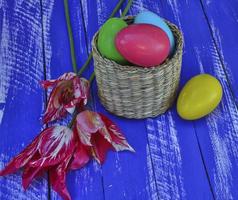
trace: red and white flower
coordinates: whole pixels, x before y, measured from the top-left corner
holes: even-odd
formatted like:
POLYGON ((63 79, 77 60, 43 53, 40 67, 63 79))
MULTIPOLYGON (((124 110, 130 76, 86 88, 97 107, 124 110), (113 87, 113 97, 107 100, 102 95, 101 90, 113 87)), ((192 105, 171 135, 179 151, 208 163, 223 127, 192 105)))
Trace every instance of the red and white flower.
POLYGON ((75 130, 78 134, 81 142, 88 147, 89 151, 94 158, 101 164, 104 162, 107 152, 111 149, 116 151, 120 151, 127 150, 134 152, 134 149, 130 146, 121 132, 117 126, 113 122, 103 115, 98 113, 86 110, 78 114, 76 120, 75 130))
POLYGON ((54 80, 50 80, 42 81, 41 84, 44 88, 48 88, 53 87, 53 89, 50 95, 46 111, 43 118, 43 122, 46 123, 59 119, 65 116, 68 112, 72 114, 77 106, 82 104, 86 105, 87 103, 88 98, 89 94, 89 83, 86 79, 78 77, 75 73, 69 72, 71 73, 66 73, 59 77, 58 79, 54 80))
MULTIPOLYGON (((18 155, 0 172, 0 176, 8 175, 17 171, 18 169, 23 168, 22 180, 23 186, 26 189, 34 178, 40 175, 45 171, 49 171, 51 183, 53 188, 66 200, 70 200, 70 196, 67 190, 65 183, 66 173, 72 159, 77 146, 79 140, 77 135, 70 129, 64 126, 55 126, 53 127, 47 128, 40 133, 38 137, 36 137, 30 145, 29 145, 18 155)), ((85 163, 86 162, 82 162, 81 164, 85 163)))
POLYGON ((127 142, 125 138, 119 130, 117 126, 106 117, 101 114, 90 111, 84 111, 77 115, 76 121, 74 125, 73 131, 67 127, 63 126, 54 126, 43 130, 33 141, 30 145, 29 145, 7 165, 4 169, 0 171, 0 176, 4 176, 16 172, 18 169, 23 168, 22 183, 25 190, 34 178, 39 176, 46 171, 49 171, 50 183, 53 189, 61 195, 64 200, 72 200, 66 186, 66 175, 68 170, 79 169, 86 165, 93 156, 101 165, 104 161, 107 153, 109 149, 120 151, 125 150, 134 151, 132 147, 127 142))

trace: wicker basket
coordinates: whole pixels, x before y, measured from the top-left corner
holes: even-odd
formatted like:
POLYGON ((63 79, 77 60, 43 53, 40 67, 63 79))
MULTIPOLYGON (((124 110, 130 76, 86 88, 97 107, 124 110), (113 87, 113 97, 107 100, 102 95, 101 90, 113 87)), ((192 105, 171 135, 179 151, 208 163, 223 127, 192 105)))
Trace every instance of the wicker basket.
POLYGON ((98 92, 101 102, 108 111, 116 115, 128 118, 135 118, 137 119, 150 117, 154 117, 165 112, 172 104, 175 98, 180 78, 181 64, 182 58, 183 38, 181 33, 175 25, 166 21, 175 36, 176 46, 174 54, 171 58, 166 60, 162 65, 150 68, 144 68, 136 66, 123 66, 115 62, 102 57, 97 49, 97 41, 98 31, 94 36, 92 43, 96 79, 98 87, 98 92))

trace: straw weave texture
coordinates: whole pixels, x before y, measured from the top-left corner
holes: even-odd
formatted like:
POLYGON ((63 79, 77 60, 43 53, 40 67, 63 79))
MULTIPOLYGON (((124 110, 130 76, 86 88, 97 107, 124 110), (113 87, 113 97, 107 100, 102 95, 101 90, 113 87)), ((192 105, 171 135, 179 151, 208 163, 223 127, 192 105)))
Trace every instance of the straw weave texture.
POLYGON ((144 68, 136 66, 123 66, 101 56, 97 49, 97 43, 98 31, 94 36, 92 43, 95 72, 99 97, 101 102, 107 110, 116 115, 128 118, 135 118, 137 119, 150 117, 154 117, 165 112, 173 103, 175 99, 180 77, 182 57, 183 39, 182 34, 174 24, 166 21, 174 35, 176 43, 175 52, 172 58, 168 59, 162 64, 158 66, 150 68, 144 68))

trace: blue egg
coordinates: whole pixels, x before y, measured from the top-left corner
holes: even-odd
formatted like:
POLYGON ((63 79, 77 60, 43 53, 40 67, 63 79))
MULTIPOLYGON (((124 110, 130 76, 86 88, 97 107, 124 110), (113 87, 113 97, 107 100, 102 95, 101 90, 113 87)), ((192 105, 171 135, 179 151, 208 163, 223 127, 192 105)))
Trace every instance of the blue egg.
POLYGON ((141 23, 147 24, 151 24, 156 26, 162 29, 167 35, 170 41, 170 55, 172 55, 174 50, 175 43, 173 34, 169 27, 168 26, 162 18, 161 18, 156 14, 152 12, 148 11, 144 11, 140 13, 135 17, 134 23, 137 24, 143 24, 141 23))

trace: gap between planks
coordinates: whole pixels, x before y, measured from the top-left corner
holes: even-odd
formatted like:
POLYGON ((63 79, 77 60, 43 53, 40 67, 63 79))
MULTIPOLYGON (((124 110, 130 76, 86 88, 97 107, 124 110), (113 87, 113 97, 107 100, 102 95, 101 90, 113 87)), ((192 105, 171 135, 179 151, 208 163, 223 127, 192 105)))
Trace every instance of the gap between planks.
POLYGON ((233 92, 231 81, 230 83, 229 77, 227 71, 225 67, 224 60, 222 58, 220 50, 218 47, 218 45, 215 39, 214 33, 208 17, 207 12, 204 6, 203 0, 199 0, 201 7, 205 17, 206 21, 207 22, 211 37, 214 44, 216 50, 218 54, 220 63, 221 63, 222 68, 225 74, 226 79, 228 84, 228 86, 231 92, 233 100, 234 101, 237 108, 238 110, 238 103, 235 97, 234 90, 233 92))

